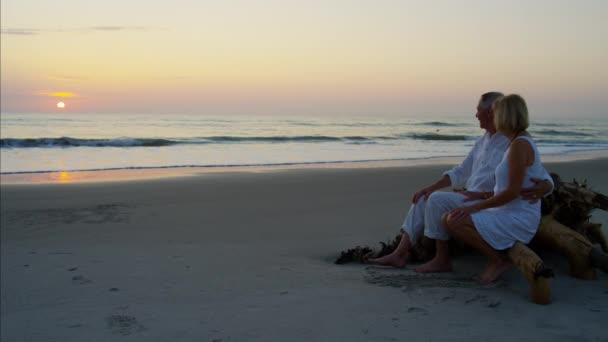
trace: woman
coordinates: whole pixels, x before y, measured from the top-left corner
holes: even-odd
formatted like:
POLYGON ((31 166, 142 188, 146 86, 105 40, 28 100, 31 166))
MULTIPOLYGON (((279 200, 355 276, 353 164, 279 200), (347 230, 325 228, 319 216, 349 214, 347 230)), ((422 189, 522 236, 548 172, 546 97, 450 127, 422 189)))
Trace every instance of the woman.
POLYGON ((493 105, 496 130, 510 139, 510 145, 496 169, 495 174, 496 183, 493 196, 475 204, 454 209, 444 216, 444 225, 451 236, 472 246, 490 258, 487 268, 478 277, 478 281, 485 284, 495 281, 499 276, 510 268, 511 264, 503 251, 513 246, 517 240, 527 244, 534 236, 540 222, 540 202, 532 203, 520 197, 521 188, 533 185, 531 178, 542 176, 545 172, 540 161, 540 156, 534 142, 526 130, 529 125, 528 110, 523 97, 514 94, 499 99, 493 105))

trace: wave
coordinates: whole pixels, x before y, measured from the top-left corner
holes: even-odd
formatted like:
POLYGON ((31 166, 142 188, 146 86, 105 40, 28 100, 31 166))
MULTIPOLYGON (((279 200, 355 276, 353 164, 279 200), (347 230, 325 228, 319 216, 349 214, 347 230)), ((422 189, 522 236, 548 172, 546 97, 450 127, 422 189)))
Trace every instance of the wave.
POLYGON ((591 145, 595 145, 599 147, 608 146, 608 141, 602 140, 577 140, 555 139, 541 139, 534 139, 538 144, 555 145, 572 146, 591 145))
POLYGON ((376 137, 354 136, 339 137, 331 136, 255 136, 251 137, 231 136, 214 136, 207 137, 176 139, 142 138, 89 139, 83 139, 67 137, 55 138, 32 138, 20 139, 10 138, 0 139, 0 148, 57 148, 80 147, 158 147, 185 144, 202 144, 243 143, 271 143, 306 142, 310 143, 321 142, 371 142, 377 139, 383 140, 396 139, 393 137, 376 137))
POLYGON ((420 126, 426 126, 445 127, 456 127, 467 126, 467 125, 459 123, 452 123, 437 121, 430 121, 432 122, 427 122, 417 123, 413 125, 420 126))
MULTIPOLYGON (((220 143, 229 142, 270 142, 268 143, 277 142, 329 142, 334 141, 349 140, 348 137, 320 136, 258 136, 250 137, 228 136, 217 136, 215 137, 201 138, 210 142, 220 143)), ((371 139, 367 138, 361 137, 363 139, 371 139)))
POLYGON ((552 129, 547 129, 543 130, 539 130, 533 131, 534 134, 553 135, 553 136, 557 135, 566 136, 578 136, 585 137, 594 136, 594 134, 592 134, 580 132, 560 131, 552 129))
POLYGON ((460 141, 469 140, 473 138, 465 135, 450 135, 431 133, 427 133, 425 134, 413 134, 407 135, 410 137, 414 139, 421 140, 426 140, 447 141, 460 141))
POLYGON ((176 144, 179 142, 163 139, 139 139, 129 138, 107 139, 82 139, 66 137, 59 138, 37 138, 15 139, 12 138, 0 139, 0 148, 34 148, 71 147, 135 147, 137 146, 144 147, 167 146, 176 144))
POLYGON ((408 133, 391 136, 326 136, 322 135, 288 136, 252 136, 248 137, 238 136, 219 136, 184 138, 125 138, 103 139, 85 139, 68 137, 52 138, 27 138, 23 139, 9 138, 0 139, 0 148, 59 148, 82 147, 157 147, 177 145, 192 145, 238 143, 311 143, 336 142, 362 144, 360 143, 372 144, 380 141, 403 140, 415 139, 420 140, 450 141, 469 140, 473 138, 465 135, 449 135, 433 133, 408 133))
POLYGON ((533 122, 532 125, 535 126, 555 127, 561 127, 565 125, 563 124, 555 123, 543 122, 533 122))

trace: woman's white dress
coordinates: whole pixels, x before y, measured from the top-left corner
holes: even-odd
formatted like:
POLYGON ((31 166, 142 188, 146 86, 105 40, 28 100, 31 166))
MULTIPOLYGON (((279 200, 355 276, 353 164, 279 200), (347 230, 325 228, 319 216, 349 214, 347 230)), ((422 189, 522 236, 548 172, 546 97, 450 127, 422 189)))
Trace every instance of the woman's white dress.
MULTIPOLYGON (((478 232, 485 241, 496 250, 503 250, 512 247, 517 240, 527 244, 533 238, 539 226, 541 214, 540 209, 540 201, 533 204, 519 197, 501 207, 489 208, 470 215, 478 232)), ((534 161, 532 165, 526 168, 524 180, 522 187, 529 187, 535 184, 529 179, 533 177, 540 178, 547 174, 541 164, 540 155, 533 139, 527 136, 520 136, 515 139, 524 139, 528 141, 532 147, 534 152, 534 161)), ((508 185, 508 160, 509 148, 503 155, 502 161, 498 165, 495 171, 495 182, 494 193, 496 194, 506 189, 508 185)))

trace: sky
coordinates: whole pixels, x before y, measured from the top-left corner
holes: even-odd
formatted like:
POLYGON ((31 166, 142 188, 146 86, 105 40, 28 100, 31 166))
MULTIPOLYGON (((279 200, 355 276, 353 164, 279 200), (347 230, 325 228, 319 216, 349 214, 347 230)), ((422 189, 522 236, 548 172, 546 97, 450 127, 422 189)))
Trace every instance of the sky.
POLYGON ((300 0, 183 0, 167 1, 113 0, 95 1, 73 0, 1 0, 0 91, 2 113, 143 113, 225 115, 235 114, 310 115, 460 115, 473 111, 480 93, 493 90, 521 94, 528 102, 531 112, 546 117, 606 117, 608 89, 608 1, 569 1, 556 0, 514 1, 300 0), (65 108, 57 108, 57 102, 65 102, 65 108))

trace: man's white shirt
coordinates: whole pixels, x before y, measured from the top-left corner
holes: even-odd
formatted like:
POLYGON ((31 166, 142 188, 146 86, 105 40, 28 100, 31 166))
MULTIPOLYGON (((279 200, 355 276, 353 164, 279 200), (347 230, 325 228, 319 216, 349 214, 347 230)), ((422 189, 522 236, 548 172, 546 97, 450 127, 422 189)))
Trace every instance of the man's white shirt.
MULTIPOLYGON (((482 191, 486 192, 493 191, 495 183, 494 174, 496 168, 501 161, 505 153, 509 146, 509 139, 500 133, 491 134, 485 131, 485 134, 476 141, 475 145, 461 164, 444 173, 444 175, 448 175, 454 188, 459 188, 463 187, 470 191, 478 192, 482 191)), ((548 180, 553 185, 553 181, 549 174, 545 170, 545 174, 543 178, 548 180)))

